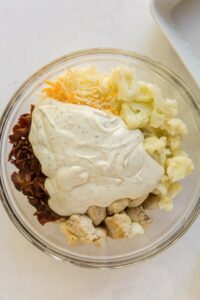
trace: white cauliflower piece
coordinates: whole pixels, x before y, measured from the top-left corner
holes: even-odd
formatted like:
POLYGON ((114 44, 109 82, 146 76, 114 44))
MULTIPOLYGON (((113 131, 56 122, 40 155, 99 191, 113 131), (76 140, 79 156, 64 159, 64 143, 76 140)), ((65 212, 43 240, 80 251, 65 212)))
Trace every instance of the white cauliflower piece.
POLYGON ((175 99, 164 99, 162 95, 161 90, 156 86, 150 83, 147 83, 143 81, 138 81, 137 86, 136 93, 134 99, 135 102, 143 102, 150 103, 152 107, 152 109, 154 109, 155 116, 157 116, 158 115, 161 122, 166 119, 175 117, 178 113, 177 102, 175 99))
POLYGON ((148 103, 152 104, 154 99, 153 85, 149 83, 147 83, 143 81, 138 81, 137 86, 136 93, 135 91, 134 101, 137 102, 148 103))
POLYGON ((160 128, 165 124, 166 120, 166 115, 163 113, 159 112, 155 110, 154 110, 151 115, 150 120, 150 126, 154 128, 160 128))
POLYGON ((66 237, 70 245, 76 245, 80 243, 89 244, 94 244, 98 246, 102 246, 105 242, 106 236, 106 231, 102 228, 95 228, 93 224, 91 219, 85 215, 72 215, 67 221, 63 222, 60 224, 60 228, 62 232, 66 237))
POLYGON ((154 128, 159 128, 164 127, 169 120, 177 115, 177 104, 176 100, 166 99, 163 98, 160 89, 153 84, 147 83, 141 81, 136 84, 134 82, 134 78, 130 71, 123 67, 114 69, 112 73, 112 77, 117 86, 118 94, 118 100, 122 101, 120 114, 129 129, 133 129, 144 128, 148 124, 154 128))
POLYGON ((173 208, 173 202, 171 197, 167 196, 162 196, 160 202, 159 200, 159 205, 160 209, 164 209, 168 212, 172 210, 173 208))
POLYGON ((180 156, 188 157, 188 155, 185 151, 178 149, 174 151, 173 152, 173 157, 180 156))
POLYGON ((162 165, 164 165, 166 159, 166 155, 169 154, 170 154, 169 149, 166 148, 166 144, 167 140, 166 137, 163 137, 159 138, 155 136, 151 136, 153 137, 148 137, 144 139, 144 149, 157 161, 162 165))
POLYGON ((157 136, 161 136, 162 134, 162 130, 161 132, 160 128, 154 128, 152 127, 148 124, 143 128, 142 129, 144 136, 144 138, 148 137, 157 136))
POLYGON ((166 145, 166 137, 163 137, 159 138, 155 136, 151 136, 153 137, 148 137, 144 139, 144 147, 145 149, 149 154, 153 156, 156 153, 154 152, 160 153, 165 149, 166 145))
POLYGON ((172 182, 178 181, 178 180, 182 179, 192 172, 192 171, 194 167, 191 159, 187 157, 183 156, 177 156, 167 159, 166 163, 167 167, 167 174, 169 178, 172 182))
POLYGON ((134 100, 134 96, 136 89, 133 70, 130 69, 124 66, 122 66, 114 69, 111 74, 111 80, 115 83, 117 91, 117 96, 118 100, 126 102, 130 102, 134 100))
POLYGON ((165 123, 171 118, 175 117, 177 114, 177 104, 176 100, 168 99, 164 99, 161 93, 160 89, 155 86, 153 87, 154 101, 154 109, 151 115, 150 126, 157 128, 164 126, 165 123))
POLYGON ((169 117, 171 118, 177 116, 178 110, 177 101, 174 99, 167 99, 169 98, 165 99, 165 114, 169 117))
POLYGON ((159 206, 161 209, 165 209, 166 211, 170 211, 173 207, 173 200, 176 196, 181 190, 182 189, 182 185, 180 183, 176 182, 169 184, 168 191, 167 195, 162 196, 160 197, 159 206))
POLYGON ((162 127, 162 129, 165 129, 168 133, 169 134, 173 136, 180 135, 182 136, 187 134, 187 128, 185 124, 179 119, 171 118, 173 119, 168 120, 162 127))
POLYGON ((169 187, 168 194, 171 198, 172 196, 172 199, 174 199, 178 193, 182 190, 182 185, 178 182, 173 182, 175 183, 171 183, 169 187))
POLYGON ((143 128, 149 121, 150 114, 151 110, 148 104, 132 103, 124 103, 121 105, 121 109, 120 113, 121 117, 124 121, 125 122, 128 129, 132 130, 140 128, 143 128))
POLYGON ((173 99, 164 99, 162 95, 161 91, 158 87, 154 85, 153 87, 154 99, 154 109, 161 113, 163 113, 166 117, 168 119, 176 116, 178 111, 177 106, 177 101, 173 99))
POLYGON ((156 188, 152 193, 156 195, 163 195, 163 196, 167 195, 169 186, 169 182, 168 181, 164 182, 162 182, 160 181, 156 187, 156 188))
POLYGON ((173 152, 179 150, 181 146, 182 140, 182 136, 180 135, 175 135, 173 136, 168 136, 168 139, 167 140, 171 151, 173 152))
POLYGON ((160 181, 161 183, 165 183, 169 180, 167 175, 165 174, 161 177, 160 181))

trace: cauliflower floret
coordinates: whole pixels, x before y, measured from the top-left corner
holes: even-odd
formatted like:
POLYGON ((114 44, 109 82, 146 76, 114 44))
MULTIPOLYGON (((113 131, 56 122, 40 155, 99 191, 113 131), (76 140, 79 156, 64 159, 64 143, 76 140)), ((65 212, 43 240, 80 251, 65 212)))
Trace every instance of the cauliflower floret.
POLYGON ((174 199, 178 193, 182 190, 182 185, 178 182, 173 182, 175 183, 171 183, 169 187, 168 193, 172 199, 174 199))
POLYGON ((124 103, 121 105, 121 109, 120 113, 121 117, 124 121, 125 122, 128 129, 132 130, 140 128, 142 128, 149 122, 150 112, 151 112, 150 108, 148 104, 133 103, 127 104, 129 103, 124 103))
POLYGON ((171 153, 170 152, 169 149, 166 148, 166 141, 167 141, 166 137, 163 137, 159 138, 155 136, 151 136, 153 137, 148 137, 144 139, 144 149, 157 161, 162 165, 164 165, 166 159, 166 155, 171 153))
POLYGON ((160 180, 161 183, 166 183, 169 179, 167 175, 165 174, 164 173, 160 180))
POLYGON ((124 66, 122 66, 114 69, 111 74, 111 80, 115 83, 117 91, 117 96, 118 100, 126 102, 130 102, 133 101, 135 92, 136 90, 136 86, 134 80, 134 74, 132 70, 124 66))
POLYGON ((162 196, 160 202, 159 200, 159 205, 160 209, 164 209, 168 212, 172 210, 173 208, 173 202, 171 197, 167 196, 162 196))
POLYGON ((168 99, 164 99, 159 88, 155 86, 153 87, 154 101, 154 109, 151 115, 150 126, 157 128, 164 126, 165 123, 171 118, 175 117, 177 114, 177 104, 176 100, 168 99))
POLYGON ((192 172, 193 168, 193 164, 191 159, 187 157, 183 156, 175 156, 175 157, 167 159, 166 163, 167 167, 167 174, 170 180, 173 182, 177 181, 183 178, 192 172))
POLYGON ((151 103, 152 107, 157 114, 162 117, 163 114, 164 119, 172 118, 176 116, 178 111, 177 105, 177 101, 174 99, 164 99, 159 88, 154 85, 150 83, 147 83, 143 81, 138 81, 137 86, 136 93, 134 99, 135 102, 142 102, 151 103))
POLYGON ((107 214, 109 215, 116 214, 121 212, 127 207, 129 203, 129 199, 127 198, 123 199, 121 199, 113 202, 110 206, 107 207, 107 214))
POLYGON ((166 99, 163 98, 160 89, 153 84, 147 83, 141 81, 136 84, 133 84, 133 76, 130 76, 130 69, 129 71, 124 68, 118 68, 114 70, 112 76, 114 80, 117 84, 118 94, 118 100, 122 101, 120 114, 129 129, 133 129, 144 128, 148 124, 154 128, 165 128, 170 130, 171 126, 170 119, 175 117, 177 114, 177 104, 176 100, 166 99))
POLYGON ((138 81, 136 92, 134 98, 134 102, 151 103, 152 105, 154 97, 153 89, 153 85, 149 83, 147 83, 143 81, 138 81))
POLYGON ((184 151, 180 149, 176 149, 178 150, 173 151, 173 157, 179 156, 188 157, 188 154, 184 151))
POLYGON ((182 189, 182 185, 180 183, 176 182, 172 183, 169 183, 168 190, 168 191, 167 195, 164 195, 160 197, 159 206, 161 209, 165 209, 166 211, 170 211, 173 207, 173 201, 172 201, 181 190, 182 189))
POLYGON ((178 111, 177 102, 175 99, 167 99, 169 98, 165 99, 165 113, 167 116, 171 118, 177 116, 178 111))
POLYGON ((90 244, 94 244, 98 246, 102 246, 105 242, 106 236, 106 231, 102 228, 95 228, 90 218, 84 215, 72 215, 67 221, 63 222, 60 224, 60 228, 62 232, 66 237, 70 245, 76 245, 80 243, 90 244))
POLYGON ((159 153, 165 149, 166 145, 166 137, 163 137, 159 138, 155 136, 151 136, 153 137, 148 137, 144 139, 144 147, 147 152, 151 155, 153 156, 155 152, 159 153))
POLYGON ((179 150, 181 146, 182 140, 182 136, 180 135, 175 135, 173 136, 168 136, 168 137, 167 141, 171 151, 173 152, 179 150))
POLYGON ((177 114, 177 101, 174 99, 164 99, 162 95, 161 91, 157 86, 153 86, 154 100, 154 109, 160 112, 167 116, 165 117, 168 119, 176 116, 177 114))
POLYGON ((156 110, 154 110, 151 115, 150 120, 150 126, 154 128, 160 128, 165 124, 166 120, 166 115, 163 113, 159 112, 156 110))
POLYGON ((175 118, 168 120, 162 127, 162 129, 165 129, 168 133, 169 134, 173 136, 180 135, 182 136, 187 134, 187 128, 185 124, 179 119, 176 119, 175 118))
POLYGON ((162 130, 161 132, 160 128, 154 128, 152 127, 148 124, 143 128, 142 129, 144 136, 144 138, 148 137, 157 136, 161 136, 162 134, 162 130))
POLYGON ((152 193, 156 195, 163 195, 163 196, 167 195, 169 186, 169 182, 168 181, 164 182, 162 182, 160 181, 153 192, 152 193))

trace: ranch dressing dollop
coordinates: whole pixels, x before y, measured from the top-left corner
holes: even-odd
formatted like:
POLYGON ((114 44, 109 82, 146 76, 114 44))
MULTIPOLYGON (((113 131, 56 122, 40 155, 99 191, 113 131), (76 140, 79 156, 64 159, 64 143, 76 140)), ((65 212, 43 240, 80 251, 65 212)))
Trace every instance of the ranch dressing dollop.
POLYGON ((121 118, 115 116, 88 106, 64 103, 51 99, 47 99, 41 101, 36 104, 32 115, 32 121, 29 139, 35 154, 42 166, 42 171, 47 177, 45 185, 50 197, 48 202, 51 209, 60 215, 71 215, 77 213, 82 214, 86 212, 89 207, 93 205, 106 207, 116 200, 124 198, 134 199, 145 195, 153 191, 163 174, 163 168, 145 152, 143 145, 143 133, 139 130, 128 130, 121 118))

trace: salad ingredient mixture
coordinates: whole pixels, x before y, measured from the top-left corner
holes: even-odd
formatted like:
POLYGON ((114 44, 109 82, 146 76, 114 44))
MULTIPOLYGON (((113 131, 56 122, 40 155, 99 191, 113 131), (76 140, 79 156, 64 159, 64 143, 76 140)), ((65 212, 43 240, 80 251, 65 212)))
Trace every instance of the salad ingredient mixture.
POLYGON ((43 172, 47 177, 45 183, 45 187, 50 196, 49 203, 50 208, 58 214, 64 216, 69 216, 73 214, 84 214, 90 206, 108 207, 116 200, 124 198, 136 199, 152 192, 156 187, 164 171, 161 165, 153 159, 144 149, 142 132, 138 130, 128 130, 121 118, 87 106, 62 103, 51 99, 48 99, 37 104, 34 109, 32 116, 32 124, 29 137, 34 153, 41 163, 43 172))
POLYGON ((30 203, 36 207, 36 214, 41 224, 51 221, 60 221, 60 226, 70 245, 85 244, 94 244, 100 246, 105 244, 106 236, 116 239, 133 237, 137 234, 143 234, 145 228, 150 225, 152 221, 145 210, 157 207, 170 211, 173 207, 173 200, 182 187, 179 181, 192 172, 193 164, 187 153, 182 150, 182 141, 187 132, 186 125, 177 117, 178 109, 176 100, 163 97, 161 91, 156 85, 142 81, 136 80, 133 70, 124 66, 116 67, 109 73, 96 69, 93 65, 88 67, 70 69, 64 74, 53 81, 46 82, 46 86, 43 90, 41 99, 35 102, 31 114, 22 115, 15 126, 9 140, 13 145, 9 159, 20 171, 12 173, 12 179, 17 189, 27 195, 30 203))

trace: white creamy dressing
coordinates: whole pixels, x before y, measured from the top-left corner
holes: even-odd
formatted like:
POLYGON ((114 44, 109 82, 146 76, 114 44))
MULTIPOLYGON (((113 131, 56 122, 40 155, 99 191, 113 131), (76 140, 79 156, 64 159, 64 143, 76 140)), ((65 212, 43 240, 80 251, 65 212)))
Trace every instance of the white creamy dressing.
POLYGON ((139 130, 128 130, 121 118, 114 116, 102 111, 86 106, 63 103, 50 99, 38 102, 35 106, 32 117, 31 129, 29 139, 33 147, 33 151, 40 162, 42 167, 42 172, 48 177, 45 182, 45 186, 50 196, 49 205, 55 212, 61 215, 70 215, 76 213, 84 214, 91 205, 106 207, 116 200, 124 198, 129 198, 133 199, 144 196, 154 190, 163 173, 163 168, 144 151, 143 144, 143 133, 139 130))

